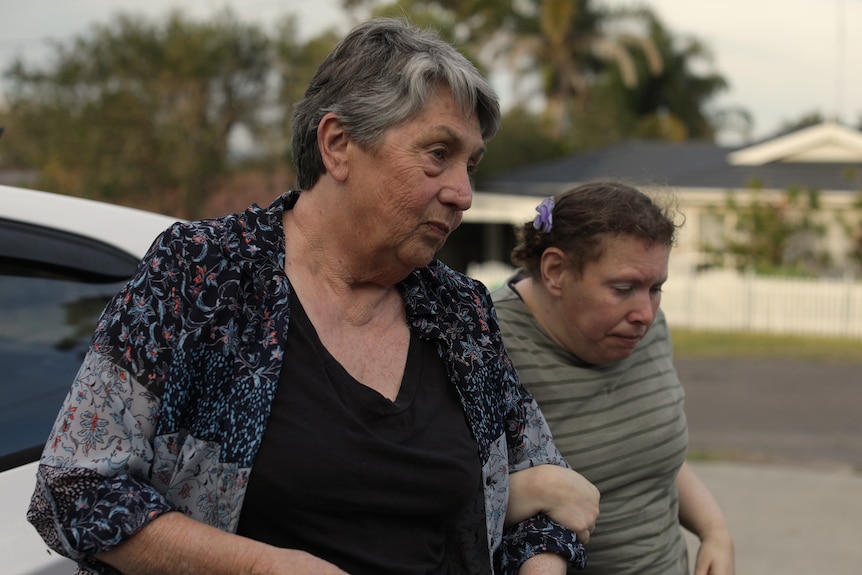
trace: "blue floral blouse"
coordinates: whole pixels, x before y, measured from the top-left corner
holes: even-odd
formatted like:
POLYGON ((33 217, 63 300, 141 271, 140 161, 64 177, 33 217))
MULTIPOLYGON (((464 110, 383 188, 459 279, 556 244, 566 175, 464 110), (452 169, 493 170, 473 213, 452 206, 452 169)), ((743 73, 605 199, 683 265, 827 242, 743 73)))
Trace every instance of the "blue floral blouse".
MULTIPOLYGON (((279 197, 267 210, 254 205, 244 212, 217 219, 176 224, 157 238, 132 279, 105 309, 85 359, 58 416, 43 453, 28 517, 52 549, 79 562, 79 573, 114 573, 91 556, 114 548, 160 514, 174 510, 231 533, 236 531, 246 487, 261 441, 277 385, 288 328, 290 285, 284 271, 282 213, 293 206, 299 193, 292 192, 279 197)), ((415 270, 400 284, 412 333, 435 343, 460 396, 468 424, 478 444, 483 484, 453 531, 450 562, 452 574, 516 573, 523 561, 539 552, 560 553, 577 567, 584 567, 585 553, 575 534, 541 515, 504 530, 509 472, 544 463, 565 465, 536 402, 521 386, 503 344, 490 298, 485 287, 435 260, 425 268, 415 270)))

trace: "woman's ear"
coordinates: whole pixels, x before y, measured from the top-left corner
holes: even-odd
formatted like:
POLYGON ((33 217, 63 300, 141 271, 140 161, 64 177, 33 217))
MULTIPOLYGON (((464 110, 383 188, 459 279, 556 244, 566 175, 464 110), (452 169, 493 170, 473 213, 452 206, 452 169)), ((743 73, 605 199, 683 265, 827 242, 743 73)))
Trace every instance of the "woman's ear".
POLYGON ((340 120, 335 114, 330 112, 323 117, 318 125, 317 132, 318 147, 325 167, 328 173, 338 181, 343 181, 348 175, 348 157, 347 150, 349 137, 340 120))
POLYGON ((549 247, 542 253, 540 264, 540 270, 542 281, 547 291, 554 297, 560 297, 562 290, 562 282, 561 277, 566 268, 568 260, 564 251, 555 247, 549 247))

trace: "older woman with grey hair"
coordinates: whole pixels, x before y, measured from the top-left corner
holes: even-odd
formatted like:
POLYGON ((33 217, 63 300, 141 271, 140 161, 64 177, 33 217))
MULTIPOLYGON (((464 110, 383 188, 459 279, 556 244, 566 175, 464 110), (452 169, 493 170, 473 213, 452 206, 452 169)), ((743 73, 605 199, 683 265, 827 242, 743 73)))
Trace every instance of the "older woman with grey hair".
POLYGON ((293 148, 300 190, 284 194, 270 206, 211 220, 176 224, 157 238, 136 275, 107 307, 43 453, 29 517, 51 548, 78 561, 82 573, 280 573, 427 574, 565 572, 567 563, 583 567, 584 549, 598 513, 598 491, 565 464, 532 397, 522 388, 504 348, 487 289, 433 258, 472 203, 470 177, 501 120, 497 97, 466 58, 432 34, 397 20, 379 19, 356 27, 325 59, 295 111, 293 148))

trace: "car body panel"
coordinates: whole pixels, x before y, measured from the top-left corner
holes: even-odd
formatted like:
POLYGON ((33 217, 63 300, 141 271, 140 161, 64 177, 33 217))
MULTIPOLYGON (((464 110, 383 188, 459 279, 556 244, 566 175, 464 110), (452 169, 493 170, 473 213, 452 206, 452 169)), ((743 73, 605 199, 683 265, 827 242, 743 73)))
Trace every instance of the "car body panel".
POLYGON ((118 247, 135 256, 142 257, 155 238, 157 234, 179 219, 147 211, 80 198, 33 190, 0 185, 0 217, 16 220, 38 223, 45 226, 104 241, 118 247))
MULTIPOLYGON (((109 297, 133 271, 156 237, 179 219, 164 215, 80 198, 0 185, 0 239, 8 240, 0 248, 0 258, 23 262, 38 271, 39 265, 71 271, 80 270, 87 276, 105 275, 102 297, 109 297)), ((29 340, 39 339, 45 321, 37 299, 33 308, 7 310, 0 318, 0 346, 10 333, 22 333, 23 338, 12 343, 21 349, 19 356, 11 352, 1 356, 8 365, 0 365, 0 387, 7 402, 6 410, 0 409, 0 418, 6 417, 7 433, 23 432, 22 411, 33 408, 40 411, 37 431, 40 442, 18 452, 19 444, 0 443, 0 496, 0 572, 21 575, 50 575, 74 572, 74 564, 48 548, 26 519, 26 513, 35 485, 38 454, 50 431, 50 424, 60 406, 62 395, 71 384, 74 373, 64 381, 48 381, 50 376, 37 373, 42 364, 31 359, 29 340), (42 401, 42 386, 25 397, 13 387, 20 381, 53 388, 42 401)), ((0 293, 16 295, 27 290, 11 283, 21 279, 12 273, 2 273, 0 280, 12 278, 8 289, 0 293)), ((62 374, 75 368, 68 356, 62 359, 62 374)), ((73 352, 82 354, 87 342, 78 341, 73 352)), ((54 304, 60 310, 67 308, 70 302, 60 301, 54 304)), ((79 299, 86 300, 89 292, 85 292, 79 299)))

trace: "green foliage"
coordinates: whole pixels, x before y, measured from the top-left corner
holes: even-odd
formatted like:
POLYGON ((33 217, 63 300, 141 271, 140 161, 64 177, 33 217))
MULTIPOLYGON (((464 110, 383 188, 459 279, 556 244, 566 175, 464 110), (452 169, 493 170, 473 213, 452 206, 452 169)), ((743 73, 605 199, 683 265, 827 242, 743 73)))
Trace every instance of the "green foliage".
POLYGON ((699 73, 694 70, 711 64, 713 58, 706 46, 699 40, 690 36, 674 37, 653 13, 645 12, 642 17, 648 22, 649 37, 658 52, 662 65, 658 73, 647 73, 648 65, 642 53, 633 53, 639 72, 639 82, 627 88, 616 73, 609 76, 614 89, 624 94, 625 101, 621 108, 631 111, 635 121, 630 131, 631 135, 640 138, 675 140, 695 139, 710 140, 714 137, 715 127, 705 111, 706 105, 718 92, 727 88, 727 81, 715 71, 699 73))
POLYGON ((781 127, 775 136, 785 135, 805 128, 820 124, 824 121, 823 115, 819 111, 814 111, 805 114, 794 120, 787 121, 783 122, 781 127))
POLYGON ((724 210, 735 219, 735 234, 724 239, 724 246, 706 246, 707 251, 719 254, 725 251, 733 256, 733 264, 739 271, 752 270, 759 274, 805 276, 817 276, 828 270, 831 263, 828 253, 818 245, 818 239, 825 235, 825 226, 821 221, 820 193, 816 190, 792 187, 773 197, 766 197, 758 184, 754 183, 748 192, 746 201, 741 202, 734 192, 729 191, 724 210))
POLYGON ((228 137, 240 123, 255 128, 266 91, 267 76, 272 66, 268 38, 259 28, 241 23, 227 10, 208 22, 195 22, 176 11, 160 24, 121 14, 105 25, 95 26, 88 35, 54 46, 54 63, 48 70, 33 70, 18 60, 6 74, 13 86, 7 97, 10 118, 14 118, 7 136, 14 139, 17 157, 27 167, 41 170, 42 187, 66 193, 128 203, 145 203, 152 195, 172 195, 178 199, 170 211, 188 217, 197 216, 209 189, 226 173, 228 162, 228 137))
POLYGON ((850 246, 847 254, 850 260, 855 266, 857 272, 862 270, 862 192, 858 192, 855 197, 850 207, 850 209, 840 215, 839 222, 849 241, 850 246))
POLYGON ((542 118, 521 107, 516 107, 505 113, 502 122, 501 128, 497 135, 488 145, 487 152, 474 174, 475 184, 480 190, 484 183, 502 173, 523 167, 549 161, 562 156, 569 152, 559 141, 548 135, 542 127, 542 118))
POLYGON ((497 47, 498 60, 503 59, 509 67, 524 76, 537 75, 542 96, 546 103, 544 113, 546 125, 554 136, 577 144, 577 122, 590 114, 589 106, 593 89, 609 73, 617 73, 627 88, 641 81, 633 59, 634 54, 642 54, 651 67, 647 73, 654 73, 661 67, 652 44, 647 38, 627 32, 614 32, 614 25, 640 24, 641 12, 608 12, 589 0, 531 0, 517 3, 497 3, 497 13, 486 12, 486 17, 475 25, 476 42, 487 47, 497 47))
POLYGON ((299 32, 296 17, 287 16, 277 24, 273 41, 275 57, 275 67, 279 80, 276 118, 277 124, 283 128, 276 134, 268 134, 278 139, 269 147, 275 150, 284 150, 286 159, 290 159, 290 112, 294 106, 304 95, 307 87, 317 68, 332 48, 340 39, 340 35, 334 30, 327 30, 306 42, 298 42, 299 32))

